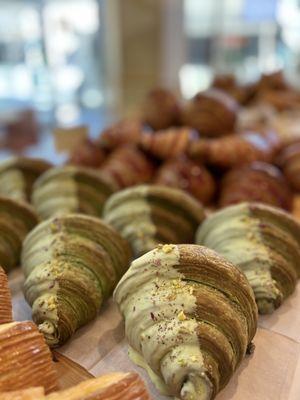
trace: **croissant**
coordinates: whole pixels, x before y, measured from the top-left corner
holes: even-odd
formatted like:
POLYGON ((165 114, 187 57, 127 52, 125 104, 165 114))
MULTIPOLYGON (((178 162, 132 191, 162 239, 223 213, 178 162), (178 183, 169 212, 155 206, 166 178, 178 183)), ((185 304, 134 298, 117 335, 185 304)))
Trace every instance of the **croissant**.
POLYGON ((204 219, 204 211, 202 205, 188 194, 178 189, 156 185, 142 185, 123 190, 110 197, 105 206, 103 215, 105 221, 112 225, 123 237, 129 241, 135 255, 138 256, 154 248, 160 243, 165 243, 172 242, 177 243, 192 242, 197 225, 204 219))
POLYGON ((155 176, 154 183, 161 185, 165 185, 185 190, 202 203, 207 204, 211 201, 216 189, 216 185, 212 174, 202 165, 185 157, 182 157, 177 159, 171 160, 162 165, 155 176))
POLYGON ((292 143, 283 148, 278 157, 277 161, 278 165, 282 168, 283 172, 289 183, 294 190, 298 192, 300 191, 300 141, 292 143))
POLYGON ((150 181, 154 173, 154 164, 139 150, 133 146, 125 146, 119 148, 112 153, 100 170, 99 174, 114 185, 119 190, 127 187, 150 181))
POLYGON ((33 318, 51 348, 65 343, 77 329, 86 324, 96 316, 101 305, 110 295, 117 282, 128 267, 131 253, 127 242, 112 228, 97 218, 79 214, 70 214, 50 219, 38 225, 27 237, 24 242, 22 254, 22 265, 26 279, 24 287, 25 298, 32 307, 33 318))
POLYGON ((46 399, 44 389, 43 387, 34 387, 32 388, 26 389, 18 391, 16 391, 4 392, 0 393, 0 400, 44 400, 46 399))
POLYGON ((243 164, 250 163, 254 161, 263 161, 268 162, 272 161, 274 155, 280 145, 280 139, 273 131, 268 131, 263 133, 253 132, 244 132, 241 134, 232 134, 222 138, 211 139, 209 140, 201 139, 191 143, 188 150, 188 154, 193 158, 200 160, 208 164, 222 168, 231 168, 243 164))
POLYGON ((36 386, 41 386, 45 388, 46 393, 57 389, 57 377, 50 351, 44 340, 43 336, 39 333, 37 328, 33 322, 11 322, 0 326, 0 392, 25 389, 36 386))
POLYGON ((32 197, 32 201, 40 217, 44 219, 54 216, 70 212, 77 212, 97 216, 101 216, 104 203, 115 188, 112 183, 107 181, 95 171, 86 168, 73 166, 64 166, 50 169, 37 180, 34 186, 32 197))
POLYGON ((294 291, 297 279, 300 274, 300 225, 288 213, 276 208, 257 203, 244 203, 237 205, 231 206, 209 216, 199 229, 196 235, 196 242, 212 248, 239 267, 245 274, 254 292, 259 312, 263 314, 270 313, 280 306, 284 299, 294 291))
POLYGON ((248 104, 253 97, 254 96, 256 87, 252 84, 244 85, 239 85, 236 80, 235 76, 232 74, 224 74, 222 75, 216 75, 212 83, 212 88, 218 89, 224 91, 232 97, 239 103, 244 105, 248 104))
POLYGON ((186 126, 194 128, 202 135, 212 137, 210 136, 215 136, 215 137, 224 135, 234 131, 238 110, 239 108, 237 102, 230 96, 224 92, 216 89, 212 89, 207 91, 198 93, 196 96, 187 103, 182 112, 182 123, 186 126))
POLYGON ((13 199, 4 197, 0 197, 0 264, 4 269, 5 271, 9 271, 19 264, 22 242, 29 231, 38 223, 38 219, 31 207, 24 202, 19 202, 13 199))
POLYGON ((11 296, 10 291, 8 285, 8 281, 7 276, 3 269, 0 266, 0 324, 2 324, 12 322, 12 307, 11 296))
POLYGON ((223 207, 233 204, 246 201, 253 202, 257 201, 263 203, 288 210, 291 210, 293 201, 293 196, 289 188, 289 186, 284 176, 278 168, 274 165, 262 162, 254 162, 254 163, 233 169, 226 174, 222 180, 219 204, 223 207))
POLYGON ((39 176, 50 168, 51 164, 45 160, 39 159, 20 157, 14 157, 0 164, 0 195, 10 197, 19 200, 29 200, 31 195, 33 185, 35 181, 39 176))
POLYGON ((117 147, 129 144, 134 144, 139 142, 140 136, 142 132, 143 128, 141 121, 134 119, 124 119, 113 125, 104 130, 100 135, 97 141, 100 146, 111 150, 117 147))
POLYGON ((189 128, 173 128, 163 131, 159 131, 154 134, 148 133, 144 133, 141 137, 140 145, 145 151, 154 156, 160 159, 169 159, 180 155, 186 152, 191 142, 198 138, 197 132, 189 128))
POLYGON ((157 88, 150 91, 147 95, 142 105, 142 110, 141 110, 143 122, 150 126, 153 130, 157 130, 166 129, 178 125, 180 117, 180 105, 175 95, 170 91, 166 89, 161 88, 157 88))
POLYGON ((161 245, 134 261, 119 283, 114 293, 114 297, 125 320, 125 330, 132 360, 146 368, 154 382, 165 394, 174 396, 179 399, 200 399, 211 400, 226 385, 245 355, 255 334, 257 325, 257 310, 252 290, 243 274, 233 265, 213 251, 201 246, 181 244, 183 245, 161 245))
POLYGON ((73 165, 93 168, 97 168, 101 166, 105 158, 105 153, 98 144, 89 139, 82 143, 81 143, 79 147, 75 148, 73 152, 72 152, 68 161, 68 164, 73 165))

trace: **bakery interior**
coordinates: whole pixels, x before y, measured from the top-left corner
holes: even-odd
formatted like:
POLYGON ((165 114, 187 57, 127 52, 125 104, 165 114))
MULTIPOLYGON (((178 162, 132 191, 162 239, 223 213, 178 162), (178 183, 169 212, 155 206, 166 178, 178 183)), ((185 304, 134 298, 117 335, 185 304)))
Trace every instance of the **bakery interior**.
POLYGON ((300 0, 1 0, 0 9, 0 400, 276 400, 300 400, 300 395, 300 186, 300 0))

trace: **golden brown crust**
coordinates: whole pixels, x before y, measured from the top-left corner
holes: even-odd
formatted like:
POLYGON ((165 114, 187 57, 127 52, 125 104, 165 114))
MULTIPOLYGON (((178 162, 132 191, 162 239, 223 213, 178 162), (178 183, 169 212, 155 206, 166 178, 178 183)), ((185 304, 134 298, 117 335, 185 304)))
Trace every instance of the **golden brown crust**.
POLYGON ((12 322, 12 309, 11 296, 10 291, 8 285, 8 280, 6 274, 2 268, 0 266, 0 324, 12 322))
POLYGON ((278 155, 277 163, 282 169, 287 179, 295 191, 300 191, 300 141, 287 145, 278 155))
POLYGON ((98 144, 89 139, 88 139, 73 151, 68 161, 68 164, 93 168, 99 168, 103 162, 105 158, 105 153, 98 144))
POLYGON ((45 400, 44 388, 42 387, 37 387, 35 388, 31 388, 23 390, 10 392, 5 392, 0 393, 0 400, 45 400))
POLYGON ((41 386, 45 388, 46 393, 50 392, 57 389, 57 377, 50 351, 44 340, 43 336, 39 332, 35 324, 29 321, 27 322, 19 322, 0 325, 0 391, 19 390, 37 386, 41 386))
POLYGON ((107 128, 102 132, 96 142, 102 147, 106 148, 110 150, 124 145, 138 143, 143 127, 141 121, 137 119, 124 119, 113 125, 107 128))

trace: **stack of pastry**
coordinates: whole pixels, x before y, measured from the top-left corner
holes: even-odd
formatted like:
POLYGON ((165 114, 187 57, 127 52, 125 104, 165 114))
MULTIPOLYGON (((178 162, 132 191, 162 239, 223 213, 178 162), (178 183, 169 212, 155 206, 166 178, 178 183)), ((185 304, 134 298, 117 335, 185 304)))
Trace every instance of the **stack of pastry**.
POLYGON ((267 204, 288 210, 290 210, 292 206, 293 197, 288 184, 284 176, 278 168, 271 164, 260 162, 254 162, 254 163, 239 167, 234 168, 225 175, 222 181, 220 197, 219 203, 221 207, 245 201, 255 201, 267 204))
POLYGON ((114 185, 118 190, 131 186, 150 181, 154 173, 154 165, 139 149, 134 146, 124 146, 117 149, 113 152, 111 154, 100 170, 99 174, 114 185))
POLYGON ((109 196, 115 189, 112 183, 107 181, 104 177, 102 177, 94 171, 86 168, 73 166, 65 166, 50 169, 37 180, 34 186, 32 197, 32 201, 40 217, 45 219, 55 215, 63 214, 69 212, 77 212, 97 216, 101 216, 104 203, 109 196))
POLYGON ((190 145, 190 143, 198 139, 198 133, 194 130, 190 128, 174 128, 166 130, 159 131, 154 134, 149 133, 146 132, 141 135, 140 144, 143 150, 155 157, 163 160, 172 158, 180 155, 186 152, 190 145))
POLYGON ((186 191, 196 198, 198 200, 204 204, 208 204, 212 199, 214 195, 216 186, 212 174, 202 165, 183 156, 183 157, 168 161, 160 167, 155 177, 154 182, 160 185, 165 185, 181 189, 186 191))
POLYGON ((11 296, 10 291, 8 285, 8 281, 7 276, 3 269, 0 266, 0 324, 8 323, 12 321, 12 307, 11 296))
POLYGON ((280 306, 284 299, 294 291, 297 279, 300 274, 300 225, 287 213, 276 208, 257 203, 243 203, 238 205, 228 207, 209 216, 199 229, 196 236, 196 241, 215 250, 239 267, 245 274, 254 292, 260 314, 270 313, 280 306))
POLYGON ((150 126, 153 130, 157 130, 166 129, 170 127, 176 126, 179 122, 180 118, 180 106, 178 101, 176 97, 172 92, 167 89, 158 88, 150 91, 147 95, 143 102, 141 111, 142 117, 143 122, 150 126))
POLYGON ((236 267, 211 250, 200 246, 199 245, 162 245, 135 260, 116 288, 114 296, 125 319, 125 333, 131 348, 130 352, 132 360, 147 369, 150 377, 162 392, 182 400, 191 399, 212 399, 228 382, 245 355, 256 332, 257 318, 257 310, 252 290, 245 277, 236 267))
POLYGON ((112 373, 98 378, 87 380, 69 389, 63 391, 55 392, 45 396, 43 388, 32 388, 27 390, 16 392, 1 393, 0 396, 1 400, 151 400, 143 382, 139 376, 135 373, 112 373))
POLYGON ((57 389, 57 378, 50 351, 42 336, 33 322, 13 322, 0 325, 0 398, 2 399, 1 392, 24 389, 37 386, 42 386, 47 393, 57 389))
POLYGON ((31 158, 19 157, 14 157, 0 164, 0 195, 7 196, 19 200, 29 200, 31 195, 33 185, 37 178, 51 167, 51 164, 44 160, 31 158))
POLYGON ((213 137, 224 135, 234 131, 238 110, 238 105, 234 99, 224 92, 216 89, 212 89, 205 92, 201 92, 188 102, 182 112, 182 121, 184 125, 196 129, 201 135, 213 137))
POLYGON ((6 197, 0 197, 0 264, 7 272, 18 265, 21 251, 22 243, 23 240, 27 234, 37 223, 38 219, 35 213, 31 208, 31 207, 24 202, 20 202, 6 197))
POLYGON ((136 256, 140 255, 154 248, 160 243, 192 243, 197 224, 201 223, 204 218, 204 213, 202 205, 188 194, 178 189, 156 185, 141 185, 121 191, 113 195, 107 202, 104 209, 104 219, 118 230, 122 236, 129 241, 136 256))
POLYGON ((38 225, 25 239, 22 256, 22 264, 26 278, 24 288, 25 298, 32 307, 34 320, 45 337, 48 344, 53 347, 64 343, 77 329, 91 320, 95 317, 103 301, 107 299, 118 281, 128 267, 130 256, 129 245, 115 230, 97 218, 79 214, 69 214, 64 216, 50 219, 38 225))
POLYGON ((296 142, 290 144, 283 148, 279 155, 277 160, 278 164, 282 169, 288 181, 292 187, 295 191, 300 192, 300 139, 296 142))

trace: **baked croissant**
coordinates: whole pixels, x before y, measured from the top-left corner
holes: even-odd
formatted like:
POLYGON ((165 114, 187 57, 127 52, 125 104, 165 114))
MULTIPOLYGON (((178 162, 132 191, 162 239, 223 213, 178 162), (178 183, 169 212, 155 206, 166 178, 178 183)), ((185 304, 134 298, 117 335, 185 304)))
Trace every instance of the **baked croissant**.
POLYGON ((194 233, 197 226, 204 218, 204 211, 202 205, 188 194, 178 189, 156 185, 141 185, 132 188, 126 189, 117 193, 110 197, 105 206, 103 216, 105 221, 112 225, 123 237, 129 241, 135 255, 138 256, 154 248, 160 243, 166 243, 170 242, 179 243, 186 243, 193 242, 194 233))
POLYGON ((277 208, 257 203, 244 203, 237 205, 231 206, 209 216, 199 229, 196 236, 196 242, 212 248, 239 267, 245 274, 254 292, 259 312, 263 314, 271 313, 280 306, 284 299, 294 291, 298 276, 300 276, 300 224, 289 214, 277 208))
POLYGON ((237 102, 230 96, 224 92, 216 89, 212 89, 207 91, 198 93, 196 96, 187 103, 182 112, 182 121, 184 125, 194 128, 202 135, 211 137, 215 135, 215 137, 224 135, 234 131, 238 110, 239 108, 237 102))
POLYGON ((252 290, 245 277, 237 268, 213 251, 202 246, 181 244, 182 245, 161 245, 134 261, 119 283, 114 293, 114 297, 125 320, 125 333, 130 346, 131 359, 148 370, 151 379, 164 393, 182 400, 193 399, 211 400, 226 385, 245 355, 255 334, 257 325, 257 309, 252 290))
POLYGON ((288 210, 291 210, 293 201, 293 197, 286 179, 279 169, 274 165, 262 162, 255 162, 250 164, 234 168, 226 174, 222 180, 219 203, 222 208, 229 205, 246 201, 253 202, 260 202, 288 210))
POLYGON ((37 180, 34 186, 32 197, 32 201, 40 217, 44 219, 54 216, 70 212, 77 212, 97 216, 101 216, 104 203, 109 196, 113 192, 115 188, 112 183, 106 180, 95 171, 86 168, 73 166, 64 166, 50 169, 37 180))
POLYGON ((44 400, 46 399, 43 387, 34 387, 32 388, 26 389, 18 391, 4 392, 0 393, 0 400, 44 400))
POLYGON ((143 382, 137 373, 112 373, 98 378, 87 380, 72 388, 59 392, 51 394, 45 398, 47 400, 125 400, 151 400, 151 399, 143 382))
POLYGON ((295 191, 300 192, 300 141, 292 143, 283 148, 283 149, 279 154, 277 161, 289 183, 295 191))
POLYGON ((38 225, 27 237, 24 242, 22 256, 22 265, 26 279, 24 287, 24 292, 27 302, 32 306, 33 320, 37 323, 39 330, 43 333, 48 344, 52 347, 58 346, 66 342, 75 331, 96 317, 101 305, 110 295, 116 284, 128 266, 131 254, 128 243, 112 228, 97 218, 79 214, 69 214, 64 216, 50 219, 38 225))
POLYGON ((113 125, 105 129, 100 135, 97 141, 100 146, 111 150, 120 146, 138 143, 140 136, 142 132, 143 128, 141 121, 134 119, 124 119, 113 125))
POLYGON ((197 132, 192 129, 183 127, 181 128, 174 128, 158 132, 154 134, 148 133, 143 133, 141 137, 140 144, 144 151, 160 159, 169 159, 180 155, 186 152, 191 142, 198 138, 197 132))
POLYGON ((29 200, 31 195, 33 185, 35 181, 39 176, 50 168, 51 168, 51 164, 45 160, 32 158, 19 157, 15 157, 0 163, 0 195, 19 200, 29 200))
POLYGON ((113 152, 111 154, 100 170, 98 174, 110 182, 119 190, 131 186, 147 182, 151 179, 154 173, 154 165, 140 150, 133 146, 125 146, 117 149, 113 152))
POLYGON ((7 391, 24 389, 36 386, 42 386, 47 393, 57 389, 57 377, 50 351, 44 340, 43 336, 39 332, 35 324, 29 321, 25 322, 13 322, 6 324, 0 325, 0 393, 7 391))
POLYGON ((8 281, 7 276, 3 269, 0 266, 0 324, 2 324, 12 322, 12 307, 11 296, 10 291, 8 285, 8 281))
POLYGON ((0 197, 0 264, 4 269, 5 271, 9 271, 19 264, 22 242, 27 234, 38 222, 38 218, 32 208, 24 202, 19 202, 13 199, 4 197, 0 197))
POLYGON ((142 110, 141 110, 143 122, 150 126, 153 130, 157 130, 166 129, 177 125, 179 121, 180 117, 180 106, 179 102, 174 94, 170 90, 161 88, 157 88, 150 91, 147 95, 142 105, 142 110))
POLYGON ((105 158, 105 154, 101 147, 96 143, 89 139, 82 143, 72 152, 68 161, 68 164, 73 165, 81 166, 85 167, 96 168, 100 167, 103 162, 105 158))
POLYGON ((255 161, 263 161, 268 162, 272 161, 274 155, 280 145, 280 139, 273 131, 268 131, 263 133, 253 132, 244 132, 240 134, 232 134, 225 137, 207 140, 203 139, 193 142, 191 142, 188 153, 191 157, 202 161, 208 164, 222 168, 230 168, 255 161))
POLYGON ((208 204, 212 199, 215 192, 216 186, 214 179, 211 173, 202 165, 185 157, 181 157, 167 162, 161 166, 156 175, 154 181, 156 184, 169 186, 185 190, 198 200, 204 204, 208 204))

